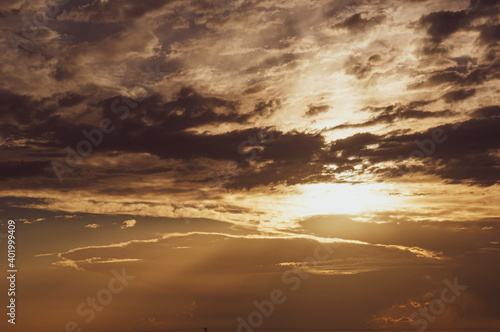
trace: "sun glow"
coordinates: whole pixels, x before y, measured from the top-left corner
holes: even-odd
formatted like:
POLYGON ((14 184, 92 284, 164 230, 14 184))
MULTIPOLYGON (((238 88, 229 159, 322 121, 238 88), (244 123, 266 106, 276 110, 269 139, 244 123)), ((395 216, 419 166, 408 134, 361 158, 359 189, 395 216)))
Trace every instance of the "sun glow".
POLYGON ((390 210, 394 203, 393 199, 389 194, 390 189, 388 185, 384 184, 350 184, 346 183, 338 184, 330 184, 325 183, 321 184, 301 185, 302 194, 293 198, 297 210, 297 214, 303 215, 338 214, 357 214, 363 212, 381 210, 390 210))

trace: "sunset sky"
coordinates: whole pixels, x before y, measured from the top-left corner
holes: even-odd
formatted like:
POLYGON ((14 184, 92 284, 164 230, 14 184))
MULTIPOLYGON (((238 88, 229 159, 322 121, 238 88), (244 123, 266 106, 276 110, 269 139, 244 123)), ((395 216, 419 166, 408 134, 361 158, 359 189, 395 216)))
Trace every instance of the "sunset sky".
MULTIPOLYGON (((275 290, 283 292, 282 302, 254 328, 419 328, 423 316, 414 314, 440 299, 448 282, 468 286, 426 321, 427 328, 500 328, 500 1, 496 0, 192 0, 30 0, 1 0, 0 5, 0 231, 2 271, 5 275, 7 220, 17 221, 17 325, 7 324, 4 308, 0 329, 10 331, 72 331, 73 324, 83 331, 112 332, 192 328, 199 332, 236 328, 275 290), (76 308, 109 286, 117 271, 134 277, 91 319, 76 308)), ((2 307, 7 304, 5 277, 0 283, 2 307)))

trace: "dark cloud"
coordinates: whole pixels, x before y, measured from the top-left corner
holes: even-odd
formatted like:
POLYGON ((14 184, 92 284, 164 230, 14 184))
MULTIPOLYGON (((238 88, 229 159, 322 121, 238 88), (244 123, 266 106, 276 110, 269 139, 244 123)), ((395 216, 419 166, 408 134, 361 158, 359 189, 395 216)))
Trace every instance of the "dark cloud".
POLYGON ((469 86, 480 85, 498 75, 500 69, 494 64, 487 66, 483 65, 475 68, 452 67, 441 70, 435 71, 427 75, 427 78, 423 81, 413 84, 408 87, 411 89, 416 89, 439 86, 440 85, 469 86))
POLYGON ((425 27, 428 35, 435 41, 440 41, 445 38, 449 36, 460 29, 466 27, 470 23, 471 19, 468 11, 463 10, 456 12, 448 11, 444 11, 434 12, 424 16, 419 20, 419 24, 423 27, 425 27))
POLYGON ((307 134, 294 131, 292 132, 277 135, 277 138, 268 143, 260 156, 264 160, 289 161, 289 162, 302 161, 306 162, 311 160, 315 154, 319 153, 324 144, 324 138, 318 134, 307 134))
POLYGON ((382 14, 378 14, 370 17, 363 13, 358 13, 349 17, 343 21, 332 26, 332 28, 337 29, 346 29, 352 32, 361 33, 359 32, 364 32, 368 29, 380 24, 386 19, 386 16, 382 14))
POLYGON ((136 19, 143 16, 149 12, 159 9, 169 3, 169 1, 157 0, 145 0, 140 2, 129 0, 121 0, 105 2, 97 1, 72 1, 61 8, 71 15, 85 19, 85 21, 98 23, 100 22, 123 21, 136 19))
MULTIPOLYGON (((490 186, 494 185, 500 181, 500 170, 498 167, 500 160, 500 158, 491 155, 487 152, 482 153, 476 153, 472 155, 466 155, 458 157, 452 157, 448 159, 439 160, 437 169, 430 171, 436 174, 443 178, 451 181, 451 183, 460 183, 470 181, 481 186, 490 186)), ((496 150, 500 146, 496 145, 496 150)))
POLYGON ((191 136, 187 138, 175 136, 171 143, 163 141, 164 150, 154 152, 160 156, 180 159, 205 157, 215 159, 238 161, 238 174, 229 176, 229 183, 225 184, 225 188, 251 188, 256 186, 283 183, 305 183, 320 172, 322 165, 314 162, 316 157, 324 146, 324 138, 320 135, 295 132, 284 133, 277 131, 273 131, 269 141, 259 142, 259 136, 262 130, 251 129, 239 132, 233 132, 215 136, 191 136), (178 144, 184 145, 177 149, 178 144), (266 162, 262 166, 260 162, 266 162))
POLYGON ((63 97, 59 99, 58 104, 59 106, 64 107, 69 107, 74 106, 80 103, 85 100, 85 96, 73 93, 69 93, 63 97))
POLYGON ((255 115, 267 117, 271 116, 276 110, 280 108, 282 102, 278 99, 272 99, 268 101, 267 102, 263 101, 258 102, 255 106, 253 112, 255 115))
POLYGON ((355 76, 358 79, 362 79, 366 77, 370 74, 372 69, 372 65, 370 64, 363 64, 356 61, 349 61, 344 65, 346 74, 355 76))
POLYGON ((9 161, 7 162, 0 162, 0 180, 4 180, 10 178, 20 178, 40 176, 46 176, 51 174, 50 167, 50 161, 9 161))
POLYGON ((418 22, 420 26, 425 28, 428 35, 436 42, 440 42, 454 33, 462 29, 472 29, 471 24, 474 20, 486 17, 494 18, 498 14, 500 10, 498 6, 500 2, 496 0, 482 0, 478 1, 471 1, 467 9, 455 12, 451 11, 441 11, 435 12, 422 16, 418 22))
MULTIPOLYGON (((0 196, 0 204, 1 210, 14 206, 20 206, 34 204, 41 205, 41 206, 49 204, 49 200, 45 198, 38 198, 22 196, 0 196)), ((51 214, 51 212, 44 211, 42 210, 35 214, 31 211, 24 211, 25 213, 28 212, 34 216, 42 214, 51 214)), ((5 211, 0 211, 0 213, 3 212, 5 211)))
POLYGON ((42 121, 46 119, 55 112, 55 108, 50 103, 50 98, 46 98, 41 100, 34 100, 31 96, 21 95, 0 89, 0 119, 7 122, 13 120, 21 124, 28 124, 37 121, 42 121))
POLYGON ((418 41, 418 47, 415 51, 416 55, 420 57, 429 57, 442 56, 448 53, 450 49, 446 46, 442 45, 438 42, 429 38, 423 38, 418 41))
POLYGON ((478 16, 485 16, 492 15, 497 13, 499 9, 498 6, 500 5, 500 1, 498 0, 471 0, 469 8, 475 12, 478 16))
POLYGON ((496 43, 500 41, 500 24, 495 24, 497 25, 486 25, 481 28, 481 31, 479 37, 482 43, 488 44, 492 43, 496 43))
POLYGON ((477 93, 475 89, 464 90, 466 89, 460 89, 458 90, 452 91, 445 94, 444 94, 442 98, 448 103, 451 103, 459 101, 464 100, 473 96, 477 93))
POLYGON ((264 83, 260 82, 261 83, 251 84, 244 92, 243 90, 243 94, 248 95, 255 94, 264 90, 266 86, 264 83))
POLYGON ((360 128, 380 124, 391 124, 397 121, 409 119, 421 119, 437 117, 449 116, 453 115, 453 112, 446 110, 434 112, 414 109, 427 104, 433 101, 416 101, 405 105, 397 104, 384 107, 375 107, 367 108, 365 109, 378 114, 373 116, 368 120, 364 122, 355 124, 345 123, 329 129, 332 130, 350 128, 360 128))
POLYGON ((345 74, 355 76, 359 80, 363 79, 374 73, 373 77, 380 73, 376 72, 375 70, 377 66, 381 66, 390 62, 394 61, 394 53, 395 49, 389 47, 386 43, 380 42, 374 45, 383 47, 384 51, 367 56, 361 56, 355 53, 349 56, 349 58, 344 62, 343 67, 345 74))
MULTIPOLYGON (((324 162, 336 164, 342 170, 351 169, 362 161, 367 161, 372 165, 382 162, 392 161, 396 162, 410 158, 422 158, 426 167, 419 169, 425 172, 438 175, 444 178, 458 183, 466 181, 471 181, 477 185, 488 186, 495 184, 500 180, 500 172, 498 168, 499 158, 495 153, 500 147, 500 137, 496 134, 500 121, 500 117, 481 119, 472 119, 462 123, 454 125, 449 124, 427 130, 419 133, 398 135, 390 134, 385 136, 366 133, 361 133, 332 143, 329 154, 324 155, 324 162), (437 141, 433 138, 438 137, 437 141)), ((485 115, 492 116, 498 113, 497 106, 476 111, 476 115, 485 115)))
POLYGON ((317 105, 319 106, 308 105, 308 109, 305 114, 305 116, 310 117, 311 117, 327 112, 330 108, 330 106, 328 105, 317 105))
POLYGON ((459 84, 463 79, 463 75, 459 74, 458 72, 452 71, 445 71, 441 72, 438 72, 433 74, 429 77, 425 83, 420 83, 413 86, 412 87, 412 88, 416 88, 424 86, 429 87, 435 86, 443 84, 459 84))
MULTIPOLYGON (((422 133, 408 134, 395 133, 384 136, 362 133, 334 142, 327 148, 321 135, 296 132, 286 133, 275 131, 273 140, 264 144, 257 140, 262 129, 256 128, 231 131, 219 134, 195 133, 192 129, 208 124, 247 123, 253 116, 269 116, 280 103, 276 99, 258 103, 252 113, 240 114, 237 103, 215 97, 204 97, 191 88, 183 88, 168 102, 155 94, 139 102, 128 100, 136 106, 122 121, 120 112, 114 113, 111 105, 117 100, 120 106, 128 105, 120 96, 96 103, 102 110, 102 117, 111 118, 116 129, 111 133, 104 135, 102 143, 95 150, 104 153, 114 151, 134 153, 149 153, 164 159, 192 160, 202 158, 217 160, 233 160, 240 163, 245 170, 234 180, 233 187, 248 187, 281 182, 296 183, 315 181, 328 175, 322 172, 323 165, 332 163, 338 166, 336 173, 352 169, 363 160, 368 161, 371 168, 367 166, 357 171, 384 174, 375 164, 386 161, 396 161, 400 155, 406 160, 417 147, 416 141, 428 141, 432 136, 432 129, 422 133), (255 161, 266 161, 267 165, 256 168, 245 160, 255 155, 255 161)), ((466 121, 456 130, 449 125, 442 127, 447 136, 447 141, 436 145, 435 150, 426 160, 427 167, 426 171, 454 181, 472 180, 481 185, 490 185, 496 183, 498 158, 490 152, 500 147, 496 133, 498 106, 492 106, 474 111, 473 115, 479 119, 466 121)), ((86 137, 81 133, 84 129, 88 131, 96 128, 85 124, 78 124, 54 114, 51 108, 43 108, 45 112, 37 112, 35 117, 28 122, 24 118, 15 119, 16 113, 43 107, 48 101, 37 101, 4 92, 1 96, 4 101, 1 115, 14 118, 15 122, 3 125, 3 136, 32 138, 43 137, 43 142, 33 141, 27 148, 29 153, 41 148, 59 148, 62 153, 65 146, 75 147, 86 137), (24 122, 24 127, 15 124, 24 122)), ((374 115, 365 123, 340 125, 332 129, 362 127, 378 124, 389 124, 402 120, 449 116, 454 113, 448 110, 433 112, 416 109, 431 102, 424 100, 403 105, 397 104, 381 107, 368 108, 374 115)), ((5 174, 24 174, 28 164, 5 164, 5 174), (13 173, 17 165, 21 173, 13 173)), ((445 94, 444 99, 460 100, 466 95, 472 94, 472 90, 458 90, 445 94)), ((65 100, 62 105, 71 104, 83 97, 75 95, 67 95, 58 101, 65 100)), ((45 160, 36 165, 38 170, 32 176, 45 174, 41 165, 47 165, 45 160)), ((169 169, 161 168, 144 170, 145 174, 165 171, 169 169)), ((326 109, 328 105, 321 105, 321 110, 326 109)), ((52 157, 57 154, 47 151, 52 157)), ((44 155, 40 150, 38 156, 44 155)))
POLYGON ((344 139, 337 140, 331 144, 330 149, 331 152, 347 152, 352 155, 352 151, 370 144, 376 143, 380 140, 378 136, 370 133, 359 133, 344 139))
POLYGON ((466 67, 470 65, 476 66, 477 64, 477 58, 469 57, 471 56, 464 56, 460 57, 450 58, 450 60, 454 61, 459 66, 466 66, 466 67))
POLYGON ((253 73, 261 71, 268 70, 275 67, 286 65, 298 59, 298 55, 291 53, 286 53, 278 56, 274 56, 268 57, 259 63, 244 70, 245 73, 253 73))
POLYGON ((194 89, 185 87, 178 92, 172 101, 164 102, 159 95, 152 95, 140 102, 132 102, 133 104, 127 105, 123 96, 119 96, 102 101, 98 104, 103 110, 102 116, 116 120, 118 131, 124 130, 141 131, 160 129, 165 133, 169 133, 181 131, 191 128, 195 128, 202 125, 222 123, 245 123, 255 114, 238 114, 238 105, 236 102, 225 100, 215 97, 205 97, 197 93, 194 89), (124 112, 113 112, 113 104, 116 107, 124 106, 130 109, 129 115, 123 121, 119 118, 124 116, 124 112))
POLYGON ((374 63, 379 62, 382 58, 383 57, 379 54, 375 54, 371 55, 368 59, 368 62, 374 63))
POLYGON ((57 81, 63 81, 72 79, 75 77, 75 73, 70 69, 65 67, 66 64, 60 62, 56 67, 53 72, 51 76, 57 81))
MULTIPOLYGON (((238 103, 214 97, 204 97, 191 88, 182 88, 169 102, 157 95, 151 95, 140 102, 120 96, 104 100, 93 105, 101 109, 101 117, 110 119, 114 127, 113 132, 102 135, 102 143, 92 149, 99 153, 149 153, 164 159, 190 160, 204 158, 242 162, 243 167, 250 167, 247 171, 262 174, 252 178, 252 185, 281 181, 294 178, 293 169, 299 164, 307 165, 322 149, 324 142, 322 135, 294 132, 284 133, 277 131, 263 135, 262 128, 235 130, 220 134, 196 133, 191 130, 197 127, 211 124, 246 123, 254 116, 270 116, 280 105, 280 101, 276 99, 259 102, 251 113, 243 114, 238 113, 238 103), (256 161, 270 161, 272 165, 260 171, 252 168, 246 159, 252 160, 256 157, 256 161)), ((15 135, 19 140, 29 138, 33 141, 24 147, 27 154, 63 161, 66 154, 66 145, 76 151, 79 143, 89 139, 82 132, 93 132, 98 127, 82 123, 47 112, 37 112, 38 121, 32 119, 23 126, 16 125, 17 121, 10 125, 3 124, 3 137, 15 135)), ((38 163, 26 164, 9 163, 4 165, 4 174, 15 174, 20 178, 27 176, 45 175, 43 165, 47 166, 50 160, 45 160, 38 163), (28 167, 34 167, 33 174, 26 174, 28 167)), ((2 111, 5 116, 13 116, 20 110, 29 110, 39 103, 24 97, 5 93, 2 111)), ((69 94, 56 101, 62 106, 69 106, 79 102, 85 97, 75 94, 69 94)), ((135 174, 151 174, 171 171, 171 168, 158 166, 148 169, 137 169, 135 174)), ((76 171, 71 173, 71 177, 89 176, 88 171, 76 171)), ((116 170, 112 170, 113 177, 121 173, 116 170)), ((107 170, 99 170, 103 175, 107 170)), ((306 173, 312 174, 312 169, 306 173)))
POLYGON ((110 36, 117 33, 123 32, 128 26, 127 24, 120 22, 78 22, 63 20, 65 21, 57 21, 52 22, 49 26, 60 34, 63 40, 71 45, 75 45, 81 43, 88 43, 89 45, 93 45, 104 40, 110 36))
POLYGON ((428 38, 421 39, 421 44, 417 54, 425 56, 440 56, 449 53, 449 46, 445 46, 440 43, 444 40, 455 33, 462 30, 467 31, 473 31, 480 30, 479 40, 486 45, 498 41, 499 32, 498 31, 498 25, 491 25, 491 22, 495 22, 495 18, 500 12, 499 2, 496 0, 484 0, 476 1, 472 0, 466 9, 458 11, 443 11, 433 12, 423 16, 419 19, 416 25, 421 28, 425 28, 428 38), (487 18, 490 19, 485 23, 480 20, 487 18))
POLYGON ((477 110, 473 112, 472 116, 479 118, 486 118, 499 117, 500 115, 500 106, 489 106, 477 110))

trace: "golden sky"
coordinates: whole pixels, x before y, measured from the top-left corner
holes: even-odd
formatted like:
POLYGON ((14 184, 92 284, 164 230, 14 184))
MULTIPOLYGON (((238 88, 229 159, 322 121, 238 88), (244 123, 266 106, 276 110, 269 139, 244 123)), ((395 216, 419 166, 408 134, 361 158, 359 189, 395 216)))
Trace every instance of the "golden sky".
MULTIPOLYGON (((8 219, 16 220, 18 241, 18 324, 13 328, 3 319, 0 326, 17 331, 70 331, 71 321, 84 331, 131 331, 185 328, 235 328, 257 308, 254 302, 268 300, 273 290, 282 289, 286 298, 258 328, 414 328, 418 318, 411 316, 440 297, 447 281, 468 286, 432 320, 427 319, 429 328, 499 327, 500 189, 500 83, 500 3, 496 0, 396 0, 392 1, 314 0, 71 0, 43 1, 5 0, 0 3, 1 50, 0 76, 0 224, 5 235, 8 219), (125 271, 133 277, 88 323, 77 307, 109 286, 115 273, 125 271), (324 258, 303 264, 304 259, 320 254, 324 258), (300 267, 304 278, 291 279, 300 267)), ((6 241, 0 237, 3 254, 6 241)))

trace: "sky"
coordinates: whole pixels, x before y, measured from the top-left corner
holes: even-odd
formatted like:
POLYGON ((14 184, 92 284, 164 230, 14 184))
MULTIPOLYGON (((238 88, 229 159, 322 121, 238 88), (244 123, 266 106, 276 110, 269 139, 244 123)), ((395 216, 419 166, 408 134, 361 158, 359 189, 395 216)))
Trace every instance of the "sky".
MULTIPOLYGON (((6 270, 8 219, 16 221, 17 281, 15 326, 2 319, 0 326, 8 331, 90 331, 125 332, 187 328, 252 332, 264 328, 388 328, 415 329, 500 328, 500 201, 500 81, 500 1, 496 0, 282 0, 59 0, 47 1, 3 0, 0 4, 0 237, 2 269, 6 270)), ((1 278, 2 305, 7 305, 7 279, 1 278)))

